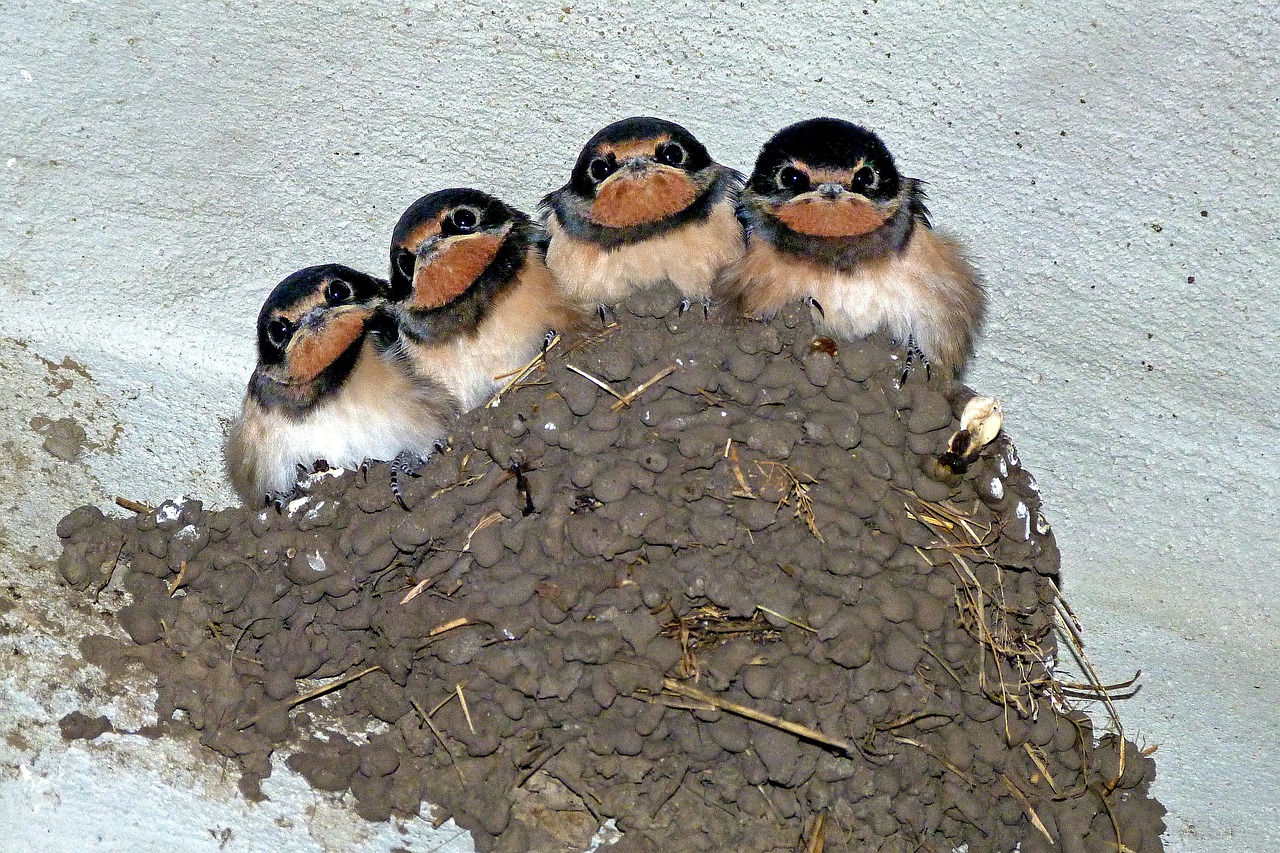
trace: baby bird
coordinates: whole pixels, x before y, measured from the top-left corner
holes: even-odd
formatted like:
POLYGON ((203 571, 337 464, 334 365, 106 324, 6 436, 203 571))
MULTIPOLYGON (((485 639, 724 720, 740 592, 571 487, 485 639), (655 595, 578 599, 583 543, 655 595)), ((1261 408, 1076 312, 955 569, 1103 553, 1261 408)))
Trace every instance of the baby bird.
POLYGON ((391 460, 411 456, 424 459, 434 443, 444 439, 455 411, 443 389, 386 348, 396 338, 393 320, 377 310, 387 292, 387 282, 338 264, 307 267, 287 277, 276 286, 262 307, 257 320, 258 363, 249 382, 240 417, 233 426, 225 446, 226 467, 232 483, 247 505, 285 497, 293 490, 299 476, 321 460, 334 467, 356 467, 368 459, 391 460))
POLYGON ((686 297, 682 309, 695 302, 709 304, 712 284, 722 269, 742 255, 744 248, 742 228, 735 215, 736 194, 743 178, 736 172, 715 162, 701 143, 685 127, 656 117, 630 117, 613 123, 596 133, 581 151, 567 185, 545 196, 542 203, 549 239, 546 262, 569 299, 583 312, 601 311, 641 289, 669 280, 686 297))
POLYGON ((764 144, 741 199, 741 212, 748 224, 748 245, 745 255, 728 270, 716 289, 748 315, 769 317, 791 301, 807 300, 821 316, 819 324, 828 334, 852 340, 884 328, 906 345, 908 369, 916 357, 952 375, 963 366, 983 313, 985 296, 977 275, 957 243, 931 230, 920 181, 900 176, 889 152, 874 132, 835 118, 817 118, 789 125, 764 144))
POLYGON ((399 324, 400 339, 396 347, 420 374, 433 378, 449 392, 462 412, 485 402, 500 386, 501 378, 525 366, 555 331, 566 331, 578 320, 555 285, 535 240, 537 229, 527 216, 492 196, 475 189, 446 189, 421 197, 406 210, 393 230, 389 306, 399 324))

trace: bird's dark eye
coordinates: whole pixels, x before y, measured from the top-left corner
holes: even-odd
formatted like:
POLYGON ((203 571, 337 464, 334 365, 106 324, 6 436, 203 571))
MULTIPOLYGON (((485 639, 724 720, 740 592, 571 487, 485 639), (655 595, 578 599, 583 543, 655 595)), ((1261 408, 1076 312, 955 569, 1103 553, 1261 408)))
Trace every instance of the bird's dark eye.
POLYGON ((283 317, 277 317, 269 321, 266 328, 267 337, 270 343, 278 349, 284 347, 291 335, 293 327, 289 320, 283 317))
POLYGON ((393 262, 396 271, 406 279, 412 281, 414 277, 416 264, 416 254, 405 249, 399 249, 394 253, 393 262))
POLYGON ((877 188, 879 184, 879 177, 875 168, 869 165, 862 165, 855 172, 851 181, 851 189, 855 192, 862 193, 869 190, 873 190, 877 188))
POLYGON ((656 158, 658 162, 669 166, 677 167, 683 164, 686 158, 686 153, 682 146, 674 142, 667 142, 658 147, 656 153, 656 158))
POLYGON ((601 183, 606 179, 615 171, 615 167, 608 159, 601 157, 597 157, 590 162, 588 170, 591 179, 596 183, 601 183))
POLYGON ((798 192, 805 192, 810 187, 810 180, 807 174, 793 166, 785 166, 778 171, 777 182, 781 188, 798 192))
POLYGON ((341 304, 351 300, 354 295, 353 288, 347 282, 336 279, 329 282, 325 290, 325 299, 331 305, 341 304))
POLYGON ((475 230, 479 222, 479 217, 476 211, 470 208, 464 207, 454 210, 450 217, 453 225, 460 233, 470 233, 475 230))

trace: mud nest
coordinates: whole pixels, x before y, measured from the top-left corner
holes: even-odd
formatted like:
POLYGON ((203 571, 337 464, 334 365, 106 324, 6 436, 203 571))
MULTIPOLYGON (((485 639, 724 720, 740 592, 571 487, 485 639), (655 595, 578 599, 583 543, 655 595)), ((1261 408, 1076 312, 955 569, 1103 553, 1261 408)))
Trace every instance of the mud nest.
MULTIPOLYGON (((91 635, 80 644, 85 658, 113 674, 139 663, 156 677, 161 732, 198 731, 200 743, 239 765, 243 793, 257 798, 276 750, 318 790, 352 793, 358 813, 369 820, 414 816, 428 802, 437 821, 454 818, 484 851, 581 851, 607 818, 625 833, 614 849, 774 851, 1160 851, 1164 809, 1148 795, 1155 763, 1121 735, 1099 733, 1072 693, 1106 699, 1099 685, 1064 685, 1053 676, 1060 632, 1073 626, 1057 588, 1058 553, 1033 480, 1002 437, 959 479, 934 465, 971 391, 916 371, 904 382, 890 342, 838 343, 817 337, 804 307, 768 323, 726 323, 678 310, 674 290, 631 298, 612 327, 577 343, 561 342, 489 406, 465 415, 449 448, 403 485, 407 511, 393 499, 386 466, 313 476, 287 508, 205 510, 198 501, 172 502, 124 521, 83 506, 60 523, 62 580, 89 593, 115 583, 129 602, 115 614, 131 641, 91 635)), ((102 730, 75 714, 63 722, 70 738, 102 730)))

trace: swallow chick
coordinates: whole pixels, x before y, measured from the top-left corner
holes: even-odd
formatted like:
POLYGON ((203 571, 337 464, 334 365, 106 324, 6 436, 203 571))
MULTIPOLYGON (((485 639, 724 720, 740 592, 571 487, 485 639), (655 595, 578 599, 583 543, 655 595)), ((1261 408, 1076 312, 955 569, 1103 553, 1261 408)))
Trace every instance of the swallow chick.
POLYGON ((502 379, 525 366, 556 332, 565 332, 578 320, 553 281, 537 243, 538 229, 528 216, 482 191, 466 188, 441 190, 418 199, 406 210, 395 227, 391 243, 390 304, 400 330, 398 348, 422 375, 431 376, 449 391, 461 411, 468 411, 487 400, 500 386, 502 379))
POLYGON ((742 175, 713 161, 705 148, 685 127, 656 117, 631 117, 612 123, 595 134, 580 152, 568 183, 542 200, 549 240, 546 262, 569 299, 585 314, 617 303, 633 292, 669 280, 685 297, 684 309, 694 302, 709 304, 712 284, 722 269, 742 255, 745 245, 734 207, 742 175))
POLYGON ((248 386, 240 416, 232 427, 225 448, 226 467, 232 483, 246 504, 285 497, 293 490, 298 479, 322 460, 330 467, 351 468, 370 460, 425 459, 433 445, 445 437, 455 410, 441 386, 422 375, 391 349, 397 334, 391 316, 378 310, 387 293, 388 283, 337 263, 305 268, 280 281, 264 303, 257 319, 258 362, 248 386))
POLYGON ((888 150, 876 134, 855 124, 833 118, 817 118, 789 125, 764 144, 741 198, 741 213, 747 222, 748 244, 746 252, 717 285, 717 291, 749 315, 770 317, 788 303, 805 300, 815 309, 821 329, 839 338, 854 339, 884 329, 907 346, 907 365, 916 357, 953 375, 964 363, 983 313, 985 296, 977 275, 958 243, 931 230, 921 181, 900 175, 888 150))

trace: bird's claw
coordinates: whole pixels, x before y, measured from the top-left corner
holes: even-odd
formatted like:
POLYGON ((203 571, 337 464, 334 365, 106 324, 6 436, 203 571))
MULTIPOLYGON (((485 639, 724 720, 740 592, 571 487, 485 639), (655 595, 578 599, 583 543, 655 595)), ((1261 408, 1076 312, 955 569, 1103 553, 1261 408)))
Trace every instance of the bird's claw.
POLYGON ((403 451, 390 464, 390 487, 393 495, 398 504, 406 511, 411 511, 411 507, 407 503, 404 498, 399 479, 401 473, 413 477, 417 477, 425 460, 421 455, 410 451, 403 451))
POLYGON ((903 386, 917 361, 924 366, 926 382, 931 378, 931 364, 924 352, 912 336, 909 336, 905 345, 905 354, 904 365, 899 384, 903 386))

